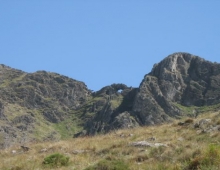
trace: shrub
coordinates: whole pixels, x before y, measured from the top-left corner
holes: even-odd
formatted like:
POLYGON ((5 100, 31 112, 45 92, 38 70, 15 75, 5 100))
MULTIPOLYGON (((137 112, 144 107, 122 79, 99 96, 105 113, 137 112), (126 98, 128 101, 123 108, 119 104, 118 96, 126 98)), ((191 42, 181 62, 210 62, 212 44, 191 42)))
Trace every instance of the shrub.
POLYGON ((220 158, 220 147, 216 145, 212 145, 214 144, 210 145, 205 155, 205 157, 203 161, 204 164, 207 165, 214 165, 219 164, 220 158))
POLYGON ((219 169, 220 155, 220 147, 216 145, 210 145, 206 152, 205 153, 205 154, 199 157, 197 157, 190 161, 186 169, 189 170, 197 170, 210 168, 208 169, 215 169, 213 168, 219 169))
POLYGON ((95 165, 87 168, 84 170, 129 170, 129 167, 128 166, 124 161, 120 160, 103 160, 101 161, 95 165))
POLYGON ((59 153, 55 153, 55 154, 50 155, 45 158, 44 159, 43 164, 50 167, 55 167, 64 166, 68 165, 69 159, 70 158, 59 153))

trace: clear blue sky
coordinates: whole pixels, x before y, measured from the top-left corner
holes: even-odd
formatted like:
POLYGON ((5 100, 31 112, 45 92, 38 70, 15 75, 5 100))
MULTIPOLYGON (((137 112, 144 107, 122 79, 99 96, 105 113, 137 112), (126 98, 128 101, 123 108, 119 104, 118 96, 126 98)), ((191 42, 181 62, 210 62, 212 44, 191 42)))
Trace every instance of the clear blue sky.
POLYGON ((214 62, 220 62, 220 0, 165 0, 68 0, 0 0, 0 63, 28 72, 34 72, 38 70, 44 70, 61 74, 85 82, 89 89, 98 90, 104 86, 114 83, 123 83, 129 86, 138 87, 145 74, 150 72, 154 63, 157 63, 170 54, 177 52, 188 52, 214 62))

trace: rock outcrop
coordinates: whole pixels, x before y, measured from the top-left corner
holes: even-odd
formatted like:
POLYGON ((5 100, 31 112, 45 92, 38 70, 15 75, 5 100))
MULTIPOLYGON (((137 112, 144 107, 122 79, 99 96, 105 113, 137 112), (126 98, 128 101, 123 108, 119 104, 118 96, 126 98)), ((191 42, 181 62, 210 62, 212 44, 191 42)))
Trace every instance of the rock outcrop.
MULTIPOLYGON (((130 128, 135 127, 140 125, 138 123, 132 115, 131 112, 134 98, 136 94, 137 90, 136 88, 127 87, 126 85, 122 84, 114 84, 105 87, 98 91, 93 94, 93 98, 89 101, 87 105, 84 106, 84 110, 80 110, 86 114, 84 116, 88 118, 84 126, 84 131, 81 132, 84 134, 89 135, 93 135, 97 133, 105 133, 111 130, 116 130, 122 128, 130 128)), ((79 133, 77 136, 80 135, 79 133)))
POLYGON ((2 148, 7 147, 15 143, 19 143, 23 144, 27 142, 42 140, 60 139, 63 134, 62 133, 70 132, 69 136, 75 132, 74 128, 76 129, 81 121, 75 118, 74 111, 85 103, 91 96, 91 92, 84 83, 55 73, 51 73, 43 71, 39 71, 34 73, 26 73, 22 71, 14 69, 4 65, 0 65, 0 144, 2 148), (69 122, 66 124, 61 122, 69 122), (57 126, 53 125, 57 123, 57 126))
POLYGON ((139 88, 128 87, 123 84, 114 84, 104 87, 100 90, 92 93, 83 82, 78 81, 56 73, 52 73, 44 71, 38 71, 34 73, 28 73, 8 67, 4 65, 0 65, 0 147, 3 148, 19 143, 23 145, 27 142, 47 140, 57 140, 74 136, 89 135, 94 135, 98 133, 104 133, 122 128, 132 128, 138 126, 160 124, 185 115, 196 116, 203 110, 207 111, 212 109, 216 110, 220 109, 220 64, 207 61, 197 56, 186 53, 174 53, 163 60, 159 63, 154 65, 152 71, 148 74, 144 76, 139 88))
POLYGON ((157 124, 166 121, 170 120, 170 118, 181 116, 184 112, 174 103, 177 103, 183 106, 197 106, 199 107, 208 105, 212 105, 220 103, 220 64, 210 62, 203 59, 197 56, 192 55, 187 53, 175 53, 162 60, 159 64, 155 64, 151 72, 145 76, 139 88, 139 92, 137 93, 133 107, 133 111, 138 117, 141 122, 145 125, 157 124))

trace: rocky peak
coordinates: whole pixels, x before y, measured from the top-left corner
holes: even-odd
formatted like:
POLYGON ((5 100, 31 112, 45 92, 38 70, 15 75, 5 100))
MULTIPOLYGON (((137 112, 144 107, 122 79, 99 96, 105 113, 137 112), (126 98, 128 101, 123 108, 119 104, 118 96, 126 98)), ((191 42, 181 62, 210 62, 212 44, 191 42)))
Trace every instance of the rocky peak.
POLYGON ((176 73, 180 73, 184 75, 188 74, 187 73, 186 70, 189 68, 190 64, 190 62, 197 57, 193 55, 188 53, 175 53, 171 55, 170 55, 163 60, 159 63, 154 65, 154 66, 150 74, 158 77, 162 76, 162 75, 167 73, 165 72, 170 72, 176 74, 176 73))
POLYGON ((178 103, 187 106, 198 106, 211 105, 216 104, 220 102, 220 64, 210 62, 203 59, 197 56, 187 53, 175 53, 170 55, 163 60, 159 63, 155 64, 151 72, 145 76, 139 88, 139 91, 137 95, 134 103, 133 110, 137 114, 144 124, 154 124, 160 122, 166 121, 170 117, 175 117, 181 115, 181 109, 177 107, 174 103, 178 103))
MULTIPOLYGON (((185 92, 185 90, 190 88, 190 84, 195 84, 195 82, 197 82, 206 89, 209 85, 210 79, 213 74, 218 75, 219 73, 219 64, 213 63, 205 60, 197 56, 187 53, 175 53, 171 55, 170 55, 163 60, 158 64, 155 64, 151 72, 145 76, 145 79, 149 81, 152 77, 156 78, 160 87, 161 92, 164 96, 170 100, 175 102, 180 101, 180 94, 186 93, 185 92)), ((203 91, 203 96, 207 92, 203 91)))

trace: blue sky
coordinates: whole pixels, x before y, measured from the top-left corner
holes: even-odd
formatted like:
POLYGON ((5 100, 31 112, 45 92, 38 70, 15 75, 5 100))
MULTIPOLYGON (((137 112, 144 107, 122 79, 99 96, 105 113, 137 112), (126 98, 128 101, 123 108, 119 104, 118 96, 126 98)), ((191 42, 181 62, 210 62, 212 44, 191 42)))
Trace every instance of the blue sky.
POLYGON ((144 76, 151 71, 154 63, 157 63, 170 54, 177 52, 188 52, 214 62, 220 63, 220 0, 214 0, 210 1, 204 0, 166 0, 109 0, 30 0, 0 0, 0 63, 28 72, 34 72, 38 70, 44 70, 61 74, 85 82, 89 89, 98 90, 104 86, 114 83, 123 83, 129 86, 138 87, 144 76))

